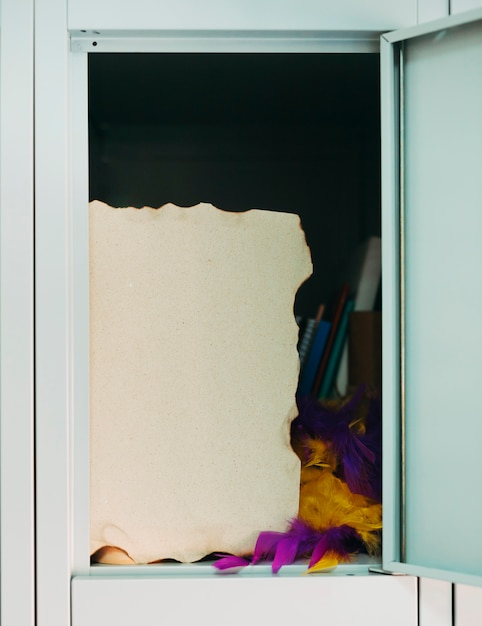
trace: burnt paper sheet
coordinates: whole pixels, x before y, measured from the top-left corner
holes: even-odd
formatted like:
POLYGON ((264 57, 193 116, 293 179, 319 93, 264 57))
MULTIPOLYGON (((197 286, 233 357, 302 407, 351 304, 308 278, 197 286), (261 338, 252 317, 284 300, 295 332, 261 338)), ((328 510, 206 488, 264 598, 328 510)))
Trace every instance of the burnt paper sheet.
POLYGON ((224 212, 207 203, 184 209, 171 204, 158 208, 113 208, 97 200, 90 204, 91 553, 106 545, 123 549, 135 564, 170 558, 189 563, 216 551, 242 555, 251 552, 260 530, 284 531, 298 510, 300 463, 290 446, 289 427, 296 414, 295 395, 298 377, 297 329, 293 308, 296 291, 312 272, 310 255, 298 215, 259 210, 238 213, 224 212))

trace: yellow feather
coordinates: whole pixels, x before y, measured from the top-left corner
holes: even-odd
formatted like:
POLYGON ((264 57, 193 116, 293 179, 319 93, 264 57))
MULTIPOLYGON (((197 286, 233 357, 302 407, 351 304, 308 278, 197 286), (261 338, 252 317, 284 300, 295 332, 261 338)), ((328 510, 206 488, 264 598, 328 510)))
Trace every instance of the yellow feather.
POLYGON ((319 572, 326 572, 331 570, 335 568, 343 559, 338 555, 333 552, 327 552, 322 558, 304 572, 305 574, 309 574, 319 572))
POLYGON ((337 466, 337 460, 335 455, 328 447, 325 442, 319 439, 310 438, 306 438, 305 443, 305 448, 308 452, 307 453, 308 458, 304 465, 306 467, 315 466, 324 468, 328 468, 334 471, 337 466))
POLYGON ((348 525, 356 530, 366 545, 369 552, 374 554, 379 550, 380 539, 378 531, 382 526, 382 506, 368 498, 351 492, 345 482, 336 477, 327 469, 303 468, 302 473, 302 482, 300 490, 299 518, 316 530, 323 531, 333 527, 348 525))

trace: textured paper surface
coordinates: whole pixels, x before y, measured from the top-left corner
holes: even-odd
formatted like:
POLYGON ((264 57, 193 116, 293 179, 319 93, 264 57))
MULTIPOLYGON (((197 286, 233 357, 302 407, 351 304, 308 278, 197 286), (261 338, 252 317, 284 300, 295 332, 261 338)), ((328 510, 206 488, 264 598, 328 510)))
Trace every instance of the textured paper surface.
POLYGON ((95 200, 90 206, 91 476, 91 551, 107 545, 122 548, 138 564, 170 557, 188 563, 218 550, 241 555, 252 551, 258 533, 263 530, 285 530, 289 519, 298 513, 300 464, 289 443, 289 424, 296 415, 295 394, 298 379, 297 330, 293 309, 296 291, 312 271, 310 255, 297 215, 255 210, 239 213, 224 212, 206 203, 184 209, 170 204, 157 209, 113 208, 95 200))

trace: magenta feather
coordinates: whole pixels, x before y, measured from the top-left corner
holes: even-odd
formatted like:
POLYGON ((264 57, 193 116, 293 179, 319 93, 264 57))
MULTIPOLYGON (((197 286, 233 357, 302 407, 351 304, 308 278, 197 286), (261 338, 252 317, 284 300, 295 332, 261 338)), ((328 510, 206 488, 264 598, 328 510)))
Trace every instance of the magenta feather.
POLYGON ((246 567, 250 563, 248 559, 242 557, 231 555, 225 555, 220 558, 213 563, 214 567, 221 571, 225 573, 236 573, 242 568, 246 567))
POLYGON ((299 540, 288 533, 278 542, 272 565, 272 569, 273 573, 278 573, 283 566, 292 564, 298 556, 299 544, 299 540))
POLYGON ((261 560, 273 559, 275 555, 277 545, 281 539, 285 536, 284 533, 269 531, 264 531, 259 534, 253 553, 252 563, 254 564, 261 560))

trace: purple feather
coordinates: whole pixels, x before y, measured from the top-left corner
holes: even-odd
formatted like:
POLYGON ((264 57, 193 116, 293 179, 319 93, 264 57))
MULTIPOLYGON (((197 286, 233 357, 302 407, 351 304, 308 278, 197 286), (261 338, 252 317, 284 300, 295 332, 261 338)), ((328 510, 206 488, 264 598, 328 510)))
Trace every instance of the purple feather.
POLYGON ((296 539, 298 543, 298 549, 297 558, 306 557, 310 555, 320 538, 320 532, 310 526, 300 519, 294 519, 291 523, 288 534, 296 539))
POLYGON ((344 479, 352 492, 362 494, 379 501, 381 497, 381 413, 379 399, 366 396, 365 386, 360 386, 353 396, 338 408, 327 406, 310 397, 298 398, 299 415, 292 424, 292 434, 293 440, 303 441, 304 437, 320 439, 326 443, 339 460, 338 475, 344 479), (364 414, 364 430, 356 428, 360 413, 360 406, 363 401, 368 402, 368 407, 364 414))
POLYGON ((330 528, 323 532, 319 541, 312 552, 309 568, 321 560, 326 553, 333 552, 343 560, 349 559, 351 554, 359 550, 363 545, 362 540, 354 528, 346 525, 330 528))

